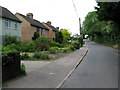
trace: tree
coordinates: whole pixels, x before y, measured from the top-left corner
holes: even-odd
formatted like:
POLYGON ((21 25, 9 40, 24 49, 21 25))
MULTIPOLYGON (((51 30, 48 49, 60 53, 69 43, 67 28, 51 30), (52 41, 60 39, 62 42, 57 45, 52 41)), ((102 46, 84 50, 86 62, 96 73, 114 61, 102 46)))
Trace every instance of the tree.
POLYGON ((120 31, 119 33, 120 25, 120 2, 98 2, 98 7, 96 7, 97 11, 96 11, 98 15, 98 19, 102 21, 113 21, 116 25, 117 29, 114 29, 114 33, 111 34, 114 36, 115 36, 117 43, 120 44, 120 31))
POLYGON ((98 22, 100 21, 97 19, 98 14, 97 16, 97 13, 95 11, 89 12, 85 18, 85 21, 84 19, 82 27, 82 31, 84 34, 88 34, 90 36, 94 33, 90 33, 93 31, 90 30, 93 26, 94 25, 98 22))
POLYGON ((61 31, 63 36, 63 42, 64 44, 67 43, 67 40, 70 40, 71 33, 66 29, 62 29, 61 31))
POLYGON ((85 33, 88 34, 90 33, 87 33, 94 24, 98 22, 97 16, 98 16, 96 12, 94 11, 90 12, 89 12, 85 18, 85 21, 84 19, 82 30, 85 35, 85 33))
POLYGON ((56 32, 55 37, 55 41, 61 44, 63 41, 63 36, 61 31, 57 31, 59 32, 56 32))
POLYGON ((120 23, 120 2, 98 2, 98 6, 100 7, 95 7, 97 10, 98 18, 103 21, 113 21, 118 24, 120 23))

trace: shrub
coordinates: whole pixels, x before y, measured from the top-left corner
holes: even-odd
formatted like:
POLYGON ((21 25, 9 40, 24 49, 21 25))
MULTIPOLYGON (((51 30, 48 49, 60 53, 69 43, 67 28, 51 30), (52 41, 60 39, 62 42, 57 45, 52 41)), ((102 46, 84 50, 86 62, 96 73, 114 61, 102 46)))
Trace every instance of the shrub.
POLYGON ((4 35, 2 39, 3 45, 5 46, 15 43, 16 44, 20 44, 20 41, 18 41, 16 36, 4 35))
POLYGON ((42 58, 41 57, 41 54, 39 52, 35 52, 33 56, 33 58, 38 59, 42 58))
POLYGON ((68 52, 66 53, 72 52, 72 50, 68 48, 63 49, 63 52, 68 52))
POLYGON ((22 75, 26 75, 26 68, 24 64, 22 63, 20 68, 20 72, 22 75))
POLYGON ((82 47, 84 43, 82 36, 81 38, 80 36, 78 40, 80 44, 80 47, 82 47))
POLYGON ((29 59, 29 55, 27 53, 23 53, 25 54, 22 54, 20 58, 22 59, 20 60, 25 60, 29 59))
POLYGON ((14 53, 18 52, 15 48, 11 49, 7 46, 3 46, 5 47, 2 47, 2 55, 5 55, 9 53, 14 53))
POLYGON ((53 41, 50 41, 49 45, 52 47, 58 46, 56 47, 61 47, 61 44, 58 43, 53 41))
POLYGON ((79 49, 80 47, 80 43, 78 41, 74 41, 73 43, 72 41, 72 45, 73 45, 75 49, 79 49))
POLYGON ((39 38, 35 40, 35 43, 38 45, 41 43, 49 44, 50 40, 49 42, 48 38, 44 37, 39 37, 39 38))
POLYGON ((49 50, 50 46, 48 44, 44 43, 40 43, 37 48, 38 51, 45 51, 49 50))
POLYGON ((34 59, 38 59, 49 60, 50 59, 48 54, 42 54, 39 52, 35 52, 33 56, 34 59))
POLYGON ((48 54, 41 54, 41 57, 40 58, 44 60, 49 60, 50 59, 48 54))
POLYGON ((5 46, 2 48, 5 49, 13 50, 20 51, 21 49, 22 48, 18 45, 14 43, 13 44, 5 46))
POLYGON ((49 52, 54 54, 57 53, 59 48, 57 47, 51 47, 49 51, 49 52))
POLYGON ((34 37, 33 35, 32 40, 35 40, 40 36, 38 32, 34 32, 34 37))
POLYGON ((36 49, 36 43, 33 41, 32 41, 28 42, 28 43, 21 46, 21 51, 26 52, 34 52, 36 49))
POLYGON ((72 44, 67 47, 67 48, 71 49, 73 51, 77 50, 76 49, 72 44))

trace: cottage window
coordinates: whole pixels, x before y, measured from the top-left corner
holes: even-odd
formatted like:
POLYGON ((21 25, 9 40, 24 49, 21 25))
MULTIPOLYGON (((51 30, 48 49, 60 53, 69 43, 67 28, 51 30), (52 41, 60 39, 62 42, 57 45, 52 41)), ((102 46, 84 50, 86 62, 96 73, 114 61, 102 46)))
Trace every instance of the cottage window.
POLYGON ((42 34, 45 35, 46 34, 46 30, 42 29, 42 34))
POLYGON ((12 23, 8 20, 5 20, 5 24, 4 22, 5 28, 10 28, 11 24, 12 23))
POLYGON ((16 22, 15 21, 14 28, 16 30, 17 30, 18 26, 16 22))

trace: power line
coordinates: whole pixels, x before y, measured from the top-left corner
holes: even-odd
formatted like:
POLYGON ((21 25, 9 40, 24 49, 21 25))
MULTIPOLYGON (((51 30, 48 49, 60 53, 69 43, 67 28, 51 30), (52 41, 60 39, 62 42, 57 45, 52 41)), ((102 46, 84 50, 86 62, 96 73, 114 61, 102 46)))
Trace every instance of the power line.
POLYGON ((73 5, 76 13, 79 19, 79 32, 81 36, 81 20, 77 11, 74 1, 72 0, 73 5))
POLYGON ((73 5, 76 13, 79 18, 79 15, 76 8, 74 1, 72 0, 73 5))

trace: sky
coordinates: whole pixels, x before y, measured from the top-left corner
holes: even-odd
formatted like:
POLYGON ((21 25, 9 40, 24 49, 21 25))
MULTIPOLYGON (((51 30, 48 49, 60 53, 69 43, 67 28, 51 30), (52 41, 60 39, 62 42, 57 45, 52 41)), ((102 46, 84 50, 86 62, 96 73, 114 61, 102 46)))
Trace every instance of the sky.
MULTIPOLYGON (((11 11, 14 15, 17 12, 22 14, 25 15, 28 13, 33 13, 33 18, 41 22, 44 22, 51 21, 53 26, 58 27, 61 29, 67 29, 73 34, 75 34, 79 33, 79 19, 75 11, 72 0, 0 0, 0 6, 4 7, 11 11)), ((73 0, 76 6, 77 11, 79 16, 81 19, 81 24, 84 21, 85 17, 88 13, 88 12, 96 10, 94 8, 94 6, 97 6, 97 4, 95 0, 73 0)))

